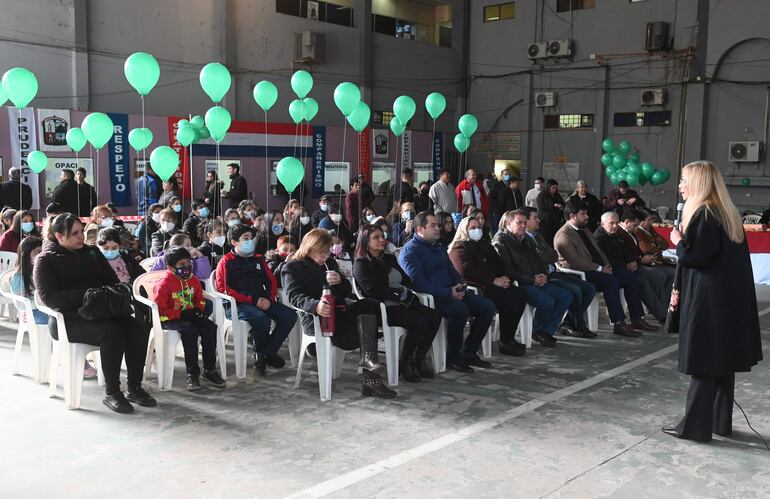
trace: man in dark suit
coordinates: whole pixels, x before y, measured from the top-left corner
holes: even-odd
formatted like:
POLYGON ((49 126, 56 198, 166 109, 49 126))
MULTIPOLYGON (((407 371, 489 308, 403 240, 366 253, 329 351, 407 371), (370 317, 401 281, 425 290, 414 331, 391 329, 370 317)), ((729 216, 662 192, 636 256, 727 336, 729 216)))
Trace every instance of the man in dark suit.
POLYGON ((388 213, 392 208, 395 200, 399 200, 401 203, 408 202, 414 202, 415 190, 413 186, 413 171, 409 168, 404 168, 401 177, 401 181, 391 186, 388 192, 388 213))
POLYGON ((240 166, 236 163, 232 163, 227 166, 228 173, 230 180, 230 189, 221 191, 222 197, 228 199, 230 203, 230 208, 237 209, 241 201, 248 198, 248 188, 246 179, 240 175, 240 166))
POLYGON ((94 208, 98 204, 97 199, 97 194, 93 186, 92 186, 86 182, 87 171, 82 166, 76 169, 75 180, 78 186, 79 206, 77 212, 79 216, 89 216, 94 208))
POLYGON ((78 214, 78 186, 75 180, 75 175, 73 171, 68 169, 61 170, 60 183, 54 190, 52 194, 52 203, 58 203, 63 211, 61 212, 66 212, 78 214))
POLYGON ((9 180, 5 182, 0 183, 0 199, 4 208, 12 208, 16 210, 22 209, 27 210, 32 206, 32 192, 29 186, 21 182, 21 170, 16 167, 12 167, 9 171, 9 180))

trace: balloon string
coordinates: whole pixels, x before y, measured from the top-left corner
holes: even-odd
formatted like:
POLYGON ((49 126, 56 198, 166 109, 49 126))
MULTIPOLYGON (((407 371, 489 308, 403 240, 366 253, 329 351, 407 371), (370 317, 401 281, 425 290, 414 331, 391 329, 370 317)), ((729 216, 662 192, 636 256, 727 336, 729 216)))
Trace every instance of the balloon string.
MULTIPOLYGON (((189 164, 190 186, 190 202, 191 200, 190 208, 192 214, 192 201, 194 198, 193 174, 193 145, 190 141, 189 148, 189 164)), ((187 119, 192 120, 192 115, 188 114, 189 118, 187 119)))
MULTIPOLYGON (((147 252, 146 257, 149 257, 150 249, 150 232, 147 226, 147 214, 149 210, 149 188, 148 181, 150 177, 149 174, 149 169, 146 157, 146 151, 147 145, 142 150, 143 174, 145 178, 143 193, 145 212, 144 214, 145 218, 145 251, 147 252)), ((141 112, 141 121, 143 132, 144 134, 145 124, 145 106, 144 95, 140 94, 141 112)))
POLYGON ((265 211, 269 213, 269 202, 270 190, 269 177, 268 154, 268 123, 267 110, 264 110, 264 114, 265 130, 264 129, 265 143, 264 145, 265 149, 265 176, 266 180, 265 185, 265 211))
MULTIPOLYGON (((80 190, 76 183, 76 185, 77 207, 78 213, 78 217, 80 217, 81 216, 80 211, 80 190)), ((75 152, 76 162, 76 168, 79 164, 79 155, 77 151, 75 152)))
POLYGON ((435 151, 436 143, 435 145, 436 129, 436 121, 437 120, 433 119, 432 133, 431 152, 431 176, 432 174, 431 180, 436 181, 437 179, 434 171, 435 167, 435 151))
MULTIPOLYGON (((342 160, 341 162, 344 169, 345 163, 346 141, 347 121, 346 117, 343 114, 343 135, 342 156, 342 160)), ((341 184, 340 188, 338 205, 340 210, 340 215, 344 211, 342 199, 343 186, 341 184)), ((340 224, 338 224, 336 229, 337 233, 337 237, 339 240, 339 232, 340 224)), ((342 218, 339 222, 342 223, 342 218)), ((341 177, 341 180, 345 177, 341 177)))

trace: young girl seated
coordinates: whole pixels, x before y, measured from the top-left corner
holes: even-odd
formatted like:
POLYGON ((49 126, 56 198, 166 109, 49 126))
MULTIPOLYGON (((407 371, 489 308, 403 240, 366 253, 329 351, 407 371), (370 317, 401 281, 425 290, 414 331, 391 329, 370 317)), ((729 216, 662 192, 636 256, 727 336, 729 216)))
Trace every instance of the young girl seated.
MULTIPOLYGON (((190 237, 186 234, 176 234, 169 239, 168 244, 168 248, 179 246, 184 247, 191 255, 192 266, 194 275, 199 279, 208 279, 212 271, 210 260, 206 257, 197 249, 193 247, 190 237)), ((151 268, 151 271, 163 270, 167 267, 164 260, 165 252, 169 250, 167 249, 157 255, 158 257, 151 268)))
POLYGON ((201 390, 200 378, 217 388, 224 388, 226 384, 216 367, 217 325, 208 319, 204 311, 205 303, 201 283, 193 274, 190 252, 185 247, 175 246, 167 250, 164 257, 168 272, 154 287, 154 299, 158 306, 163 328, 176 330, 180 333, 183 345, 187 377, 187 390, 192 391, 201 390), (198 363, 198 340, 200 336, 204 369, 202 375, 198 363))

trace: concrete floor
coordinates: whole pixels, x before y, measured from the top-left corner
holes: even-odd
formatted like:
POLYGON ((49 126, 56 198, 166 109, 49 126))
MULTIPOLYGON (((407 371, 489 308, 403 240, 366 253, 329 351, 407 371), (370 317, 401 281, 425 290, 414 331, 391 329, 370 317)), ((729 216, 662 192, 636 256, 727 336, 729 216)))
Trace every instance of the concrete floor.
MULTIPOLYGON (((601 335, 595 340, 563 339, 555 350, 535 346, 522 358, 494 356, 494 368, 467 375, 447 372, 432 380, 398 386, 399 397, 391 401, 361 398, 352 355, 347 358, 341 379, 334 381, 332 402, 320 403, 315 375, 307 368, 300 389, 292 389, 293 370, 271 371, 266 378, 254 380, 251 368, 244 383, 230 377, 226 391, 208 389, 191 395, 184 390, 181 360, 177 365, 174 390, 160 393, 154 380, 147 387, 160 401, 156 409, 139 408, 130 416, 115 415, 101 404, 101 390, 94 381, 85 381, 81 411, 65 410, 62 399, 48 399, 48 385, 36 385, 31 381, 29 357, 25 351, 21 376, 10 376, 15 331, 0 323, 0 446, 0 498, 155 497, 342 497, 770 497, 770 456, 736 409, 733 438, 718 438, 706 445, 676 440, 659 432, 662 426, 677 422, 682 413, 688 379, 676 371, 676 339, 659 331, 637 340, 611 336, 603 312, 601 335)), ((765 363, 737 378, 736 399, 749 414, 753 427, 770 438, 770 381, 765 363)), ((757 287, 760 312, 770 305, 770 287, 757 287)), ((764 345, 770 343, 770 315, 761 317, 764 345)))

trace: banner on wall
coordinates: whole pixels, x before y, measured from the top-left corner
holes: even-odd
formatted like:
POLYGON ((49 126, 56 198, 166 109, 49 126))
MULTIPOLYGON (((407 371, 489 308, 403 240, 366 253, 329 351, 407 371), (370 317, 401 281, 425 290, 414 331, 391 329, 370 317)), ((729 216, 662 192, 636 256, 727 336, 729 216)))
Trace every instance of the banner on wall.
POLYGON ((370 147, 370 141, 371 135, 366 128, 363 132, 358 134, 358 175, 363 175, 365 182, 371 182, 370 173, 370 158, 371 154, 370 147))
POLYGON ((38 109, 38 117, 40 144, 40 151, 71 152, 66 143, 66 135, 70 127, 70 110, 38 109))
POLYGON ((8 168, 16 166, 21 168, 21 181, 29 186, 32 191, 32 209, 40 209, 39 188, 39 175, 34 173, 27 164, 27 158, 30 152, 37 150, 36 129, 34 109, 29 107, 19 109, 12 107, 8 107, 9 125, 11 149, 11 163, 8 168))
MULTIPOLYGON (((169 146, 176 151, 180 159, 180 165, 174 175, 177 181, 183 199, 188 200, 191 196, 190 175, 190 165, 188 153, 188 149, 178 142, 176 138, 176 133, 178 126, 178 122, 182 119, 188 119, 181 117, 173 117, 169 116, 168 120, 169 146)), ((199 149, 197 145, 193 145, 193 154, 197 154, 199 149)))
POLYGON ((371 143, 373 147, 373 151, 372 157, 376 159, 389 159, 389 129, 371 129, 371 143))
POLYGON ((313 185, 312 190, 313 198, 319 199, 323 196, 324 192, 325 164, 325 154, 326 128, 322 126, 314 126, 312 129, 313 136, 312 137, 312 179, 313 185))
POLYGON ((108 144, 109 174, 110 183, 111 201, 118 207, 132 206, 133 202, 131 192, 131 176, 128 170, 129 158, 127 143, 128 129, 128 115, 120 113, 107 113, 113 123, 113 135, 108 144))
POLYGON ((443 133, 438 132, 435 136, 433 140, 432 156, 433 168, 433 177, 434 181, 438 179, 440 171, 444 168, 443 161, 443 133))
POLYGON ((54 190, 61 182, 60 177, 61 171, 66 169, 73 171, 80 167, 86 168, 86 178, 94 178, 93 163, 93 158, 57 157, 48 157, 48 161, 45 173, 45 195, 46 199, 50 200, 54 190))
POLYGON ((407 168, 411 168, 412 158, 412 130, 407 130, 403 132, 401 139, 402 139, 401 158, 401 171, 407 168))

